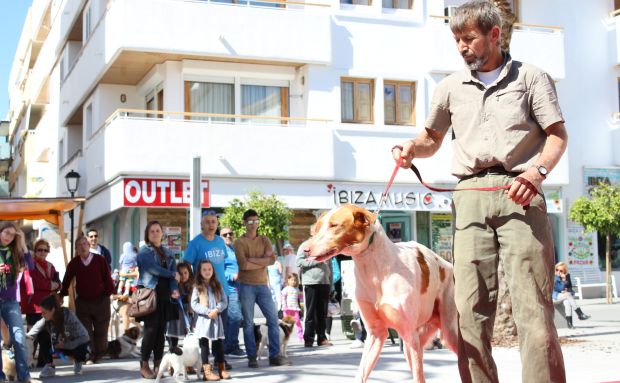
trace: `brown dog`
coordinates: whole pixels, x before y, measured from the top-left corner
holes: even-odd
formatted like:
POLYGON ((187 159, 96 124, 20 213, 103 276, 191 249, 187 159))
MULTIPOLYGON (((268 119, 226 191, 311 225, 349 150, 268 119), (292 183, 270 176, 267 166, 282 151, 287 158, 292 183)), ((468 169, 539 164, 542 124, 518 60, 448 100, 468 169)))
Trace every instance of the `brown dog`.
POLYGON ((123 335, 114 340, 108 342, 107 353, 111 359, 117 359, 122 358, 135 357, 139 355, 137 348, 137 342, 140 336, 140 327, 131 327, 124 331, 123 335))
POLYGON ((415 242, 392 243, 372 213, 354 205, 344 205, 325 213, 313 227, 313 238, 307 242, 305 250, 311 259, 326 261, 339 253, 351 256, 354 261, 356 285, 355 296, 368 334, 355 382, 366 382, 377 362, 388 333, 388 328, 393 328, 398 332, 404 343, 404 354, 412 371, 415 382, 424 382, 423 365, 423 347, 440 328, 443 341, 456 353, 457 337, 457 313, 454 301, 454 290, 452 266, 429 249, 415 242))

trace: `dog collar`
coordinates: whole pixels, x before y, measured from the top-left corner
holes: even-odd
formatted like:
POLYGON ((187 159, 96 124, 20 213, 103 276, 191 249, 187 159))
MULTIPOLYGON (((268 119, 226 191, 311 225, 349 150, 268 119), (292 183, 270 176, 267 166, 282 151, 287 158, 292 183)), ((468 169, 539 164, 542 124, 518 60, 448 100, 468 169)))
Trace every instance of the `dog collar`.
POLYGON ((371 235, 370 239, 369 240, 369 246, 373 243, 375 234, 377 232, 373 232, 371 235))

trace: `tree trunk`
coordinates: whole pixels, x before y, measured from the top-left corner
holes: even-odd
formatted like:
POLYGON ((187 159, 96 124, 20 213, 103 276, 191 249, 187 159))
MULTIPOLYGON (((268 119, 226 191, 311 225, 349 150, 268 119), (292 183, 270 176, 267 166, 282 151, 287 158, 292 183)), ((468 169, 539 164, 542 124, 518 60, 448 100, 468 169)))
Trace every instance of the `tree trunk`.
POLYGON ((611 298, 612 294, 611 277, 611 235, 609 232, 606 236, 606 303, 611 305, 612 301, 611 298))
POLYGON ((498 295, 496 316, 494 326, 494 342, 500 344, 511 343, 516 341, 517 333, 517 328, 512 315, 512 304, 503 268, 501 261, 498 268, 498 295))
POLYGON ((500 38, 500 47, 504 52, 509 53, 510 49, 511 35, 512 35, 513 25, 516 21, 516 17, 514 13, 511 8, 510 4, 505 0, 492 0, 492 2, 500 11, 502 23, 500 38))

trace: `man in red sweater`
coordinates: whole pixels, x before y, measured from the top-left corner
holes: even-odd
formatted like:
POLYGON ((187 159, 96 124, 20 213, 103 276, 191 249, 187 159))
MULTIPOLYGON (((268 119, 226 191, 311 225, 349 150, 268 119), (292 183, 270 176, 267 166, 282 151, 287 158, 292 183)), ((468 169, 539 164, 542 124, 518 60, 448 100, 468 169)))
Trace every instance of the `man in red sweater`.
POLYGON ((77 297, 75 303, 77 317, 88 331, 91 342, 91 358, 86 364, 96 363, 105 353, 107 348, 107 333, 111 315, 110 310, 110 296, 113 292, 114 288, 109 267, 105 259, 90 252, 88 239, 80 236, 75 243, 76 256, 71 260, 67 266, 62 285, 61 295, 66 296, 71 283, 74 278, 77 297))

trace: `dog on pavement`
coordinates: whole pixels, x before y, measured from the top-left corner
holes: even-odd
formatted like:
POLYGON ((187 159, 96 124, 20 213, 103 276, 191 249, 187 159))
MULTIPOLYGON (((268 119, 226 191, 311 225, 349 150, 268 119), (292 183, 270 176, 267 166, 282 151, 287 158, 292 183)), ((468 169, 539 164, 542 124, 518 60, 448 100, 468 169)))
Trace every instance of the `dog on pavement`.
POLYGON ((189 334, 184 338, 182 347, 181 348, 182 352, 180 355, 169 352, 164 355, 161 361, 155 382, 158 383, 166 370, 167 372, 170 367, 174 371, 172 375, 177 381, 179 376, 182 373, 184 381, 188 381, 188 375, 185 367, 193 367, 198 377, 198 380, 202 380, 201 372, 202 368, 202 363, 198 337, 192 334, 189 334))
POLYGON ((137 348, 137 342, 140 336, 140 327, 130 327, 120 336, 114 340, 108 342, 107 353, 111 359, 128 358, 140 356, 137 348))
MULTIPOLYGON (((2 348, 2 370, 9 381, 17 380, 17 376, 14 351, 2 348)), ((28 364, 29 368, 34 368, 34 340, 28 336, 24 336, 28 358, 28 364)))
POLYGON ((390 327, 395 329, 403 340, 405 356, 416 382, 424 382, 423 363, 423 348, 440 329, 442 341, 453 351, 457 353, 457 312, 454 300, 454 289, 452 265, 424 246, 415 242, 393 243, 386 235, 380 223, 376 221, 376 216, 365 209, 350 204, 335 208, 321 216, 312 228, 312 238, 306 244, 304 249, 310 260, 327 261, 338 254, 350 255, 354 261, 355 297, 367 331, 367 337, 355 382, 366 382, 379 357, 390 327))
MULTIPOLYGON (((295 324, 295 319, 289 316, 285 316, 279 321, 280 349, 280 354, 287 359, 287 345, 295 324)), ((255 340, 257 347, 257 359, 261 361, 261 356, 265 348, 269 346, 268 331, 268 326, 264 323, 259 325, 254 325, 254 330, 255 340)))

